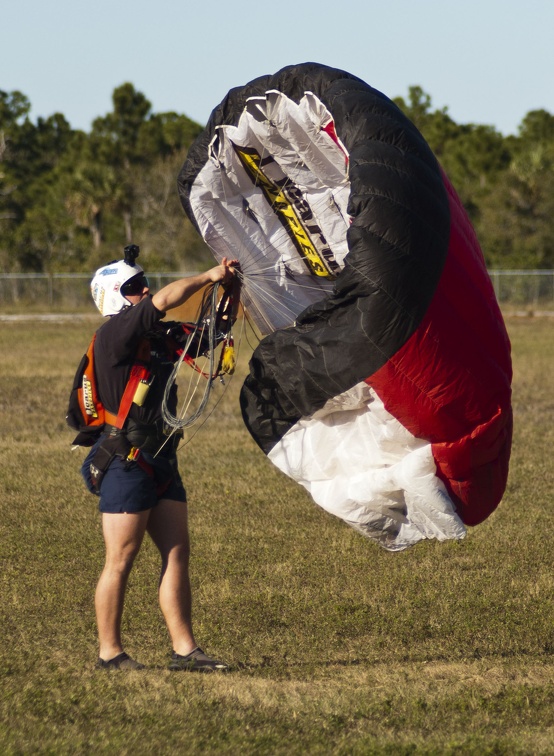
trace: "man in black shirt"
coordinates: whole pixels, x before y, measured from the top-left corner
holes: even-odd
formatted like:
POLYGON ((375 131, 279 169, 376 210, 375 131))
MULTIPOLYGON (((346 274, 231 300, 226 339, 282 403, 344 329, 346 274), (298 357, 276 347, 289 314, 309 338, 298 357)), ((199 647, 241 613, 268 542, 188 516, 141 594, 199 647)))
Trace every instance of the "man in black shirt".
MULTIPOLYGON (((163 443, 162 401, 166 384, 177 357, 167 336, 167 324, 160 323, 167 310, 177 307, 206 285, 218 282, 225 284, 233 280, 235 261, 227 261, 201 274, 172 282, 151 296, 142 268, 127 258, 99 269, 90 286, 99 311, 109 319, 96 332, 94 356, 98 397, 112 417, 118 414, 138 352, 147 342, 148 360, 148 379, 143 387, 147 394, 132 402, 123 429, 106 425, 101 438, 93 447, 83 465, 82 472, 90 490, 98 494, 107 559, 96 589, 95 602, 99 639, 98 668, 139 669, 143 667, 124 652, 121 636, 121 621, 127 580, 145 534, 149 534, 163 558, 158 598, 174 647, 169 669, 208 671, 227 669, 227 665, 209 657, 198 646, 193 634, 191 618, 191 591, 188 571, 189 551, 186 494, 178 471, 175 443, 163 443), (98 449, 107 439, 122 444, 102 472, 101 480, 96 482, 98 449), (140 449, 134 461, 124 455, 131 447, 140 449)), ((174 393, 170 398, 174 411, 177 397, 174 393)))

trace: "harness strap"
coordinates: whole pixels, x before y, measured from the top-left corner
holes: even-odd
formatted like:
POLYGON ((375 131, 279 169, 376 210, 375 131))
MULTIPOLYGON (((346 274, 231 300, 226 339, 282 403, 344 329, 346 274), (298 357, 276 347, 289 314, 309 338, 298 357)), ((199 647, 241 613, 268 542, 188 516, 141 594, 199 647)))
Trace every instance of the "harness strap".
POLYGON ((137 389, 142 380, 147 380, 150 375, 149 369, 142 365, 134 364, 131 369, 130 376, 121 400, 118 413, 113 424, 118 428, 122 429, 128 415, 137 389))
POLYGON ((130 410, 138 387, 141 381, 147 381, 151 375, 147 365, 150 359, 150 345, 149 341, 145 339, 140 343, 135 362, 132 366, 127 384, 121 400, 118 412, 114 420, 114 416, 106 411, 106 422, 122 430, 130 410))
MULTIPOLYGON (((156 478, 154 468, 145 459, 140 449, 136 447, 132 447, 127 458, 128 461, 132 461, 139 465, 143 471, 147 473, 150 477, 154 479, 156 478)), ((167 490, 171 483, 174 476, 172 475, 168 478, 161 482, 156 481, 156 492, 159 497, 167 490)))
POLYGON ((109 425, 117 426, 116 425, 117 419, 117 415, 113 414, 106 410, 104 410, 105 423, 109 425))

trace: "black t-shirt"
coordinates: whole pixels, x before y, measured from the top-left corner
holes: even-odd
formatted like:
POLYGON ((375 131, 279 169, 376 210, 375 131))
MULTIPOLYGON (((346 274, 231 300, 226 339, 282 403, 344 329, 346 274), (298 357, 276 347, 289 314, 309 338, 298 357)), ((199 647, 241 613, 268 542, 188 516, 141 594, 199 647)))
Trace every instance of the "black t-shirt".
MULTIPOLYGON (((176 351, 177 343, 167 335, 177 323, 160 322, 165 314, 153 305, 151 296, 147 296, 137 305, 130 307, 111 317, 98 329, 94 349, 97 386, 100 399, 107 410, 116 415, 129 378, 130 370, 135 361, 140 341, 146 337, 150 341, 151 353, 151 362, 149 367, 154 377, 143 406, 131 405, 129 417, 141 424, 152 425, 161 421, 161 409, 165 388, 178 355, 176 351)), ((168 408, 174 414, 176 409, 176 389, 174 386, 168 408)))

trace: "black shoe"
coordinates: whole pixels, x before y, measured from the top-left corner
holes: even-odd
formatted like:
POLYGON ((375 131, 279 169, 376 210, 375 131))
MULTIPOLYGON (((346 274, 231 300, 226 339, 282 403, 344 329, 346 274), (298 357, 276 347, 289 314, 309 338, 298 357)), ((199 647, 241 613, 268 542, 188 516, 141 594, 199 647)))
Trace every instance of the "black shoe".
POLYGON ((229 667, 225 663, 211 658, 204 653, 201 648, 197 647, 190 653, 184 656, 174 652, 169 665, 169 669, 173 671, 197 671, 201 672, 228 671, 229 667))
POLYGON ((115 669, 136 670, 145 669, 144 665, 137 662, 129 656, 125 651, 115 657, 107 661, 100 658, 99 657, 95 668, 102 669, 115 669))

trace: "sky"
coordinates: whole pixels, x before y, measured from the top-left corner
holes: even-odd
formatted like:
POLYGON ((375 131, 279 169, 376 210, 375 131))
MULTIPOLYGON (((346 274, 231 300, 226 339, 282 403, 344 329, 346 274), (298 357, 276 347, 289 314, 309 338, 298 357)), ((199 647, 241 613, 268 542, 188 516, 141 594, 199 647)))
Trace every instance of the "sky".
POLYGON ((149 100, 155 113, 172 111, 186 115, 203 125, 229 89, 292 64, 312 61, 347 70, 390 97, 407 97, 409 86, 418 85, 431 97, 432 109, 446 109, 455 122, 491 125, 505 135, 516 134, 523 117, 531 110, 544 109, 554 115, 554 0, 351 0, 347 3, 327 0, 299 0, 287 3, 246 0, 93 0, 5 0, 0 9, 0 90, 22 92, 31 103, 31 120, 61 112, 74 129, 89 131, 93 120, 111 111, 113 89, 128 81, 149 100))

